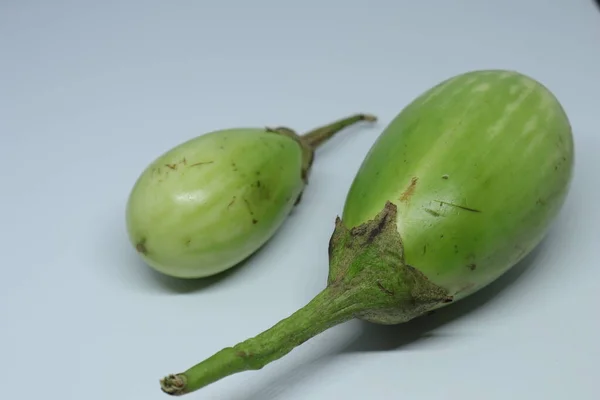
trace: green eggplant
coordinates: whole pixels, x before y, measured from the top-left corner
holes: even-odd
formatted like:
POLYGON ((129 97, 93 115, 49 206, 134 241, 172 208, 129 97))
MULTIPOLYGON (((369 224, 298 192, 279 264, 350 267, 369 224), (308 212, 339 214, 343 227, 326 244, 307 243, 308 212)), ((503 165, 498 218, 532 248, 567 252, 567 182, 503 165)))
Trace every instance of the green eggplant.
POLYGON ((230 269, 254 253, 272 237, 300 199, 308 181, 316 150, 342 129, 361 121, 376 121, 376 117, 368 114, 355 114, 301 135, 286 127, 266 128, 232 128, 206 133, 178 145, 162 154, 148 165, 138 178, 131 191, 126 205, 126 224, 128 236, 132 246, 147 265, 168 276, 187 279, 208 277, 230 269))

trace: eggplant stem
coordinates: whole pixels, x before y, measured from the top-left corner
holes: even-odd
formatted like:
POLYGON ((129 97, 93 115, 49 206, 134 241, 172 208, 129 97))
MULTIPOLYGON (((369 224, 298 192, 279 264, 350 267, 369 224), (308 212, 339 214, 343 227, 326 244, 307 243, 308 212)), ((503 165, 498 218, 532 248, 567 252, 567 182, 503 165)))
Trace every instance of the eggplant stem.
POLYGON ((193 392, 230 375, 249 370, 258 370, 287 354, 301 344, 333 326, 352 319, 362 308, 353 298, 351 291, 344 293, 331 288, 326 288, 314 297, 310 302, 287 318, 281 321, 269 329, 252 338, 231 347, 224 348, 210 357, 181 373, 168 375, 160 381, 162 391, 170 395, 178 396, 193 392))
POLYGON ((313 151, 326 142, 337 133, 347 127, 362 121, 373 122, 377 122, 377 117, 371 114, 365 114, 361 113, 359 114, 355 114, 345 118, 337 120, 331 123, 312 130, 301 136, 302 139, 313 151))

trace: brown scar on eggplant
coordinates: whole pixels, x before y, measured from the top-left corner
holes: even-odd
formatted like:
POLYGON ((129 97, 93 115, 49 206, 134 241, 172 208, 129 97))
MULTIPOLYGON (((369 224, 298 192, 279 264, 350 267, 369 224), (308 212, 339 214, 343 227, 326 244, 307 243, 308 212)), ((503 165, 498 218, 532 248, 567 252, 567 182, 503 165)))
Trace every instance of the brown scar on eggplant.
POLYGON ((236 196, 233 196, 232 200, 230 202, 227 207, 228 208, 230 208, 235 202, 237 198, 236 196))
POLYGON ((405 202, 409 201, 413 194, 414 194, 418 180, 418 178, 416 177, 412 177, 409 185, 406 190, 402 193, 400 197, 400 201, 405 202))
POLYGON ((460 205, 455 204, 453 203, 440 200, 433 200, 443 205, 446 205, 457 208, 467 211, 478 213, 483 212, 480 210, 476 209, 460 205))
POLYGON ((202 165, 211 164, 215 162, 213 161, 207 161, 205 162, 198 162, 190 165, 190 167, 198 166, 202 165))

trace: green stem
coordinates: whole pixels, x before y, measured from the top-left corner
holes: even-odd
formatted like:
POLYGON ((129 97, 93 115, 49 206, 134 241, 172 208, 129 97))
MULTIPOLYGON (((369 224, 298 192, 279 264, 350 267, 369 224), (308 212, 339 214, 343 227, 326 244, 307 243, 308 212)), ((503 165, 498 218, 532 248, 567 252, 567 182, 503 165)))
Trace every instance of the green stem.
POLYGON ((256 336, 231 347, 225 348, 184 372, 168 376, 161 380, 161 387, 164 392, 171 395, 182 395, 193 392, 230 375, 249 370, 258 370, 287 354, 301 344, 322 332, 336 325, 352 319, 362 308, 355 300, 350 291, 341 292, 333 288, 328 287, 318 294, 306 305, 287 318, 281 321, 269 329, 256 336))
POLYGON ((370 114, 356 114, 336 121, 329 124, 315 129, 301 136, 302 140, 313 150, 317 149, 317 148, 328 140, 338 132, 349 126, 361 121, 376 122, 378 117, 370 114))
POLYGON ((161 381, 162 391, 172 395, 181 395, 195 391, 225 377, 247 370, 257 370, 284 356, 301 344, 331 327, 354 318, 387 325, 407 322, 453 300, 447 289, 437 285, 417 269, 405 263, 402 239, 397 230, 397 205, 388 201, 379 213, 372 219, 360 225, 348 228, 338 216, 329 244, 329 271, 327 287, 301 309, 262 333, 232 347, 228 347, 182 373, 168 376, 161 381))

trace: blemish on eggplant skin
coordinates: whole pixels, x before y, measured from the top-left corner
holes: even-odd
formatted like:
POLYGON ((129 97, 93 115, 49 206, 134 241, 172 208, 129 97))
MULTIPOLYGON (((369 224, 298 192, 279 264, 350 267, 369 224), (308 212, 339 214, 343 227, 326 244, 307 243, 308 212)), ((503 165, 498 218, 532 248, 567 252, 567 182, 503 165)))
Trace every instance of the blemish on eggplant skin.
POLYGON ((145 244, 146 240, 145 237, 138 242, 136 246, 136 250, 140 253, 145 255, 149 253, 145 244))
POLYGON ((197 162, 193 164, 190 165, 190 167, 194 167, 203 165, 210 164, 214 163, 214 161, 206 161, 202 162, 197 162))
POLYGON ((442 179, 447 180, 449 179, 449 176, 446 174, 442 176, 442 179))
POLYGON ((428 208, 424 208, 425 211, 429 214, 435 217, 440 217, 441 215, 440 213, 434 210, 428 208))
POLYGON ((414 193, 417 185, 418 179, 417 177, 412 177, 409 185, 406 190, 402 193, 400 197, 400 201, 407 202, 414 193))
POLYGON ((246 198, 244 196, 243 200, 246 206, 248 211, 251 216, 254 216, 254 213, 251 208, 250 204, 246 198))
POLYGON ((467 268, 468 268, 472 271, 476 270, 477 266, 475 263, 472 263, 467 266, 467 268))
POLYGON ((449 202, 444 201, 440 200, 433 200, 443 205, 445 205, 472 212, 476 213, 480 213, 482 211, 477 209, 476 209, 460 205, 449 202))
POLYGON ((227 207, 228 208, 230 208, 235 202, 237 198, 236 196, 233 196, 232 200, 229 203, 227 207))

